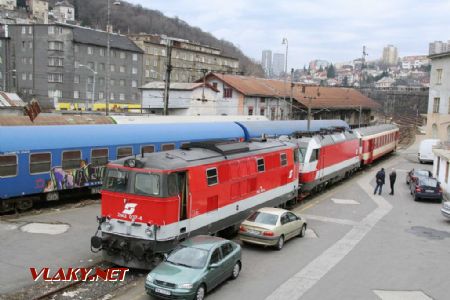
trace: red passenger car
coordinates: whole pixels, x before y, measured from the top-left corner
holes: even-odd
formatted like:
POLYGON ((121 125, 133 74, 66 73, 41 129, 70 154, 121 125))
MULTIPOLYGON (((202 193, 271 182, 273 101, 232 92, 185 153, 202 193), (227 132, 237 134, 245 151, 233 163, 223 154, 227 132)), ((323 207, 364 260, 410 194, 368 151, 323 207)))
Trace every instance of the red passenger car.
POLYGON ((245 219, 251 210, 266 206, 277 206, 297 197, 298 183, 298 157, 295 145, 278 141, 269 142, 235 143, 191 143, 177 150, 147 154, 143 157, 121 159, 108 165, 102 193, 102 207, 99 231, 91 240, 91 245, 94 250, 102 250, 105 259, 119 265, 140 268, 150 268, 155 255, 171 250, 182 240, 192 235, 203 234, 213 234, 226 229, 231 229, 245 219))
POLYGON ((399 129, 397 126, 390 124, 385 124, 381 125, 373 126, 363 128, 355 129, 355 131, 361 139, 361 161, 362 165, 370 164, 375 160, 389 153, 396 151, 399 141, 399 129))

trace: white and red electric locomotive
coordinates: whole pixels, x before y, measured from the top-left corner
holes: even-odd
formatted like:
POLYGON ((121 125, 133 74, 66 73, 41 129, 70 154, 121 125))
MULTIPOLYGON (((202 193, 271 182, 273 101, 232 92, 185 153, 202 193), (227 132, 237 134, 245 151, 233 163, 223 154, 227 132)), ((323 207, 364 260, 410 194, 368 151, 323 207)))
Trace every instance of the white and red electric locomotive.
POLYGON ((296 133, 291 141, 295 142, 299 147, 299 155, 300 159, 299 170, 299 181, 301 191, 307 193, 321 190, 331 183, 338 181, 350 175, 364 165, 370 164, 375 160, 392 152, 396 151, 399 137, 399 130, 397 126, 389 124, 384 124, 347 131, 342 128, 337 128, 325 129, 319 132, 310 132, 296 133))
POLYGON ((146 154, 142 157, 126 158, 110 163, 107 167, 106 175, 103 185, 101 218, 99 218, 99 232, 91 240, 92 250, 102 250, 104 259, 119 265, 137 268, 151 268, 155 255, 172 250, 180 241, 192 235, 203 234, 211 234, 236 226, 247 217, 251 210, 266 206, 276 206, 297 198, 298 188, 298 153, 296 145, 279 141, 236 143, 191 143, 177 150, 146 154))
POLYGON ((292 141, 299 145, 299 180, 302 192, 309 192, 323 189, 328 185, 349 175, 355 171, 360 167, 359 140, 357 136, 354 132, 337 129, 332 130, 323 130, 322 132, 310 133, 297 133, 292 141))

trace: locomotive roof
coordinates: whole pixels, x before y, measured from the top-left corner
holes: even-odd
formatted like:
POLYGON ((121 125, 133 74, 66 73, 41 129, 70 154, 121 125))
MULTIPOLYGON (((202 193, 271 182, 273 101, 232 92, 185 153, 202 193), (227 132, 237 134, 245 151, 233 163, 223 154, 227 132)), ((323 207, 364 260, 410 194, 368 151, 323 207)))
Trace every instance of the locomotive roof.
MULTIPOLYGON (((246 138, 255 138, 260 137, 264 134, 268 136, 272 136, 289 135, 297 131, 307 131, 307 120, 295 120, 293 121, 272 121, 268 122, 260 121, 246 122, 240 121, 236 122, 241 125, 246 134, 246 138)), ((348 129, 350 129, 348 125, 345 121, 339 120, 312 120, 310 126, 310 131, 317 131, 323 128, 338 127, 342 127, 348 129)))
POLYGON ((297 144, 301 147, 307 147, 308 143, 312 140, 316 141, 319 145, 323 146, 330 145, 338 143, 345 141, 353 140, 358 138, 356 134, 352 131, 346 131, 342 132, 339 132, 322 135, 318 134, 310 137, 304 137, 297 139, 297 144))
POLYGON ((360 136, 365 136, 380 133, 386 131, 397 129, 399 128, 396 125, 392 124, 381 124, 379 125, 378 125, 366 127, 355 129, 355 131, 362 135, 360 136))
POLYGON ((152 124, 103 125, 72 125, 50 126, 0 126, 0 153, 10 153, 22 151, 29 151, 59 149, 76 149, 86 147, 106 147, 112 145, 127 145, 147 143, 169 143, 179 141, 192 141, 210 139, 221 139, 244 138, 243 132, 240 126, 233 122, 221 122, 219 123, 210 123, 206 126, 202 123, 152 124))
MULTIPOLYGON (((250 152, 253 156, 257 153, 266 153, 272 151, 276 148, 283 149, 293 146, 292 144, 278 141, 269 141, 267 142, 250 142, 234 143, 241 145, 242 148, 248 148, 248 149, 238 153, 234 153, 227 155, 209 149, 201 148, 191 148, 188 150, 178 149, 162 152, 157 152, 145 154, 144 156, 136 156, 136 159, 143 163, 143 169, 172 170, 184 168, 201 164, 207 164, 212 163, 226 159, 235 159, 249 156, 250 152)), ((130 157, 111 162, 112 165, 123 165, 130 157)))

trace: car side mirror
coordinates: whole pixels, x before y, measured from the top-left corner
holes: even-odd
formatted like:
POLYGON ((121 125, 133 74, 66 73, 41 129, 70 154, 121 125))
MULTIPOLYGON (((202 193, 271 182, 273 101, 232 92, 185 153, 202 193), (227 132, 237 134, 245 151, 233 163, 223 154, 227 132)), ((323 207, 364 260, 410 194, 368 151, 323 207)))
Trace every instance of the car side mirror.
POLYGON ((165 253, 164 254, 163 260, 166 261, 168 259, 168 255, 169 254, 165 253))
POLYGON ((219 267, 219 264, 217 263, 213 263, 209 265, 210 270, 211 269, 215 269, 219 267))

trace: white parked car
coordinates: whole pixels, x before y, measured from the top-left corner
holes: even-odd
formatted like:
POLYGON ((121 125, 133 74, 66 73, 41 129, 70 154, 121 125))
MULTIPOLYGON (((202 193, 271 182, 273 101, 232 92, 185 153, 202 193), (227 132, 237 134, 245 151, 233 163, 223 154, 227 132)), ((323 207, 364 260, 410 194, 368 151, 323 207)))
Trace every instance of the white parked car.
POLYGON ((445 201, 447 202, 443 202, 443 204, 441 210, 442 215, 450 219, 450 201, 445 201))
POLYGON ((425 139, 420 143, 418 155, 418 159, 420 163, 431 162, 431 164, 434 160, 435 155, 434 154, 432 150, 433 146, 437 145, 440 141, 439 139, 425 139))

